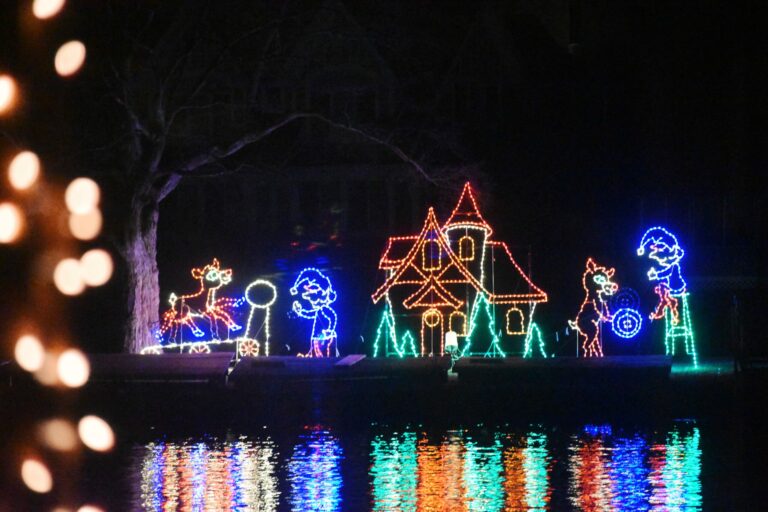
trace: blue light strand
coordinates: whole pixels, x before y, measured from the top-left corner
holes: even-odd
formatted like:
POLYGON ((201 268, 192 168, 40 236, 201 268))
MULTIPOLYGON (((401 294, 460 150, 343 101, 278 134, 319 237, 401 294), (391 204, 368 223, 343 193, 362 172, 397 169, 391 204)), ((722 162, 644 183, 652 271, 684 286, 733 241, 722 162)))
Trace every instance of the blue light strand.
POLYGON ((337 350, 336 344, 337 338, 337 313, 330 305, 337 300, 337 295, 329 278, 317 268, 307 267, 300 272, 290 290, 291 295, 298 297, 302 300, 295 300, 292 305, 292 311, 301 318, 313 321, 310 339, 310 348, 308 353, 298 355, 309 357, 331 357, 331 349, 337 350))

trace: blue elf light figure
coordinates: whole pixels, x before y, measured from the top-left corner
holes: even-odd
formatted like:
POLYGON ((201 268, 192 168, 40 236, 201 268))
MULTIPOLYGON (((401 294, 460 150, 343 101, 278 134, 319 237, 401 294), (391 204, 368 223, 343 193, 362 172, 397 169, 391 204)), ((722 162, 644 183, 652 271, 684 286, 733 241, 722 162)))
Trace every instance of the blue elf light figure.
POLYGON ((313 320, 310 349, 307 354, 299 354, 300 357, 330 357, 336 354, 336 346, 337 335, 336 331, 337 319, 337 313, 329 306, 336 300, 337 295, 328 277, 316 268, 307 268, 301 271, 290 290, 291 296, 298 296, 299 300, 295 300, 292 305, 292 311, 302 318, 313 320))
POLYGON ((662 227, 656 226, 647 230, 643 236, 637 251, 638 256, 643 256, 647 253, 648 258, 658 263, 658 268, 652 266, 647 273, 649 280, 658 282, 654 290, 659 298, 659 303, 653 312, 648 316, 652 320, 666 318, 665 345, 667 355, 675 355, 675 338, 682 337, 685 343, 686 353, 691 356, 696 365, 696 355, 694 341, 693 330, 689 314, 687 285, 682 275, 680 263, 685 254, 675 235, 662 227))

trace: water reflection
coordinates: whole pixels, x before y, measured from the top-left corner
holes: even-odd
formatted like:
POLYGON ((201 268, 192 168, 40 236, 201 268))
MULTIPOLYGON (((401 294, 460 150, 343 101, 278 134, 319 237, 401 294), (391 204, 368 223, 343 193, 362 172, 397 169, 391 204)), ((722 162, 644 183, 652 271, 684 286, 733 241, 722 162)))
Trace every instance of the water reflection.
POLYGON ((379 511, 390 510, 397 510, 408 512, 416 510, 418 477, 417 440, 416 433, 394 434, 388 439, 378 435, 372 442, 371 449, 372 464, 370 471, 373 502, 373 510, 379 511))
POLYGON ((340 510, 342 482, 340 467, 342 456, 342 451, 338 441, 329 431, 319 428, 313 428, 301 436, 298 444, 294 447, 292 455, 287 464, 288 468, 288 476, 291 486, 291 494, 290 499, 293 510, 303 510, 331 511, 340 510))
POLYGON ((538 426, 526 430, 477 428, 432 434, 414 430, 396 431, 376 426, 373 431, 342 434, 320 427, 307 428, 297 435, 285 435, 277 442, 267 435, 226 440, 196 440, 182 443, 156 442, 139 447, 134 474, 141 474, 135 505, 145 510, 337 510, 344 509, 388 511, 453 510, 548 510, 569 507, 585 510, 696 510, 702 508, 700 429, 695 424, 679 423, 666 432, 626 431, 606 425, 588 425, 571 432, 538 426), (348 454, 343 451, 341 439, 357 448, 348 454))
POLYGON ((618 509, 623 510, 698 510, 702 507, 701 490, 701 466, 700 433, 698 427, 682 425, 669 432, 663 442, 656 442, 649 448, 647 440, 637 434, 629 436, 612 435, 610 429, 585 429, 585 436, 573 436, 569 448, 569 467, 570 473, 569 500, 574 506, 584 510, 618 509))
POLYGON ((698 509, 702 507, 701 492, 701 451, 699 447, 700 438, 699 429, 694 427, 691 432, 684 434, 678 431, 670 432, 665 444, 656 444, 651 449, 650 461, 651 471, 649 478, 653 484, 653 489, 650 500, 654 510, 685 510, 698 509))
POLYGON ((502 462, 502 446, 498 438, 486 446, 469 438, 465 443, 464 483, 465 491, 465 503, 468 510, 477 511, 496 511, 501 510, 504 504, 504 474, 502 462))
POLYGON ((269 439, 257 442, 244 439, 223 443, 151 443, 146 446, 141 468, 140 502, 143 509, 152 511, 185 510, 272 510, 277 508, 279 495, 275 470, 277 461, 274 445, 269 439))

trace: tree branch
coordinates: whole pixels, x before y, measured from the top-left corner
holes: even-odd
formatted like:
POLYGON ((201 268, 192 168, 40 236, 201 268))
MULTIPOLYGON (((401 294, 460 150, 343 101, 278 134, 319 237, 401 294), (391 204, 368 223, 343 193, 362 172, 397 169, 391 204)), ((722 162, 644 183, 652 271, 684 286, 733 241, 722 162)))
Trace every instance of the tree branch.
POLYGON ((301 119, 311 119, 318 120, 334 128, 339 129, 355 134, 364 139, 386 148, 403 161, 411 166, 424 178, 431 183, 436 183, 431 175, 413 158, 398 146, 387 140, 383 139, 351 125, 337 122, 317 113, 293 113, 270 127, 257 132, 252 132, 243 136, 224 148, 215 146, 189 159, 172 170, 165 173, 181 176, 196 174, 197 170, 207 165, 232 156, 246 147, 267 137, 281 128, 301 119))

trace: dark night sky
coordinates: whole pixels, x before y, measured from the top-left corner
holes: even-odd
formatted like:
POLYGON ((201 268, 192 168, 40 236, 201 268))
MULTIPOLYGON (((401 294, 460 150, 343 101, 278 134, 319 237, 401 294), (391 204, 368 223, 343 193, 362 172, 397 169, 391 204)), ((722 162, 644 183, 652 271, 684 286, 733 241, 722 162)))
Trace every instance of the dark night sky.
MULTIPOLYGON (((345 8, 394 77, 397 114, 386 123, 442 128, 440 146, 409 146, 430 165, 480 166, 477 179, 486 218, 494 224, 499 238, 515 246, 531 246, 535 278, 552 298, 541 319, 550 332, 559 329, 580 299, 579 279, 586 255, 603 258, 640 287, 643 269, 632 265, 631 251, 643 227, 659 221, 674 227, 689 246, 688 273, 697 278, 738 276, 757 277, 748 288, 699 286, 709 301, 706 314, 726 306, 734 292, 753 302, 765 288, 766 186, 758 181, 765 173, 766 110, 763 13, 756 2, 579 1, 523 2, 447 2, 421 0, 404 2, 346 2, 345 8), (472 82, 463 111, 455 112, 456 99, 431 102, 444 87, 459 87, 472 82)), ((116 51, 99 21, 106 12, 100 3, 71 0, 61 17, 42 28, 11 1, 0 7, 3 33, 0 37, 0 70, 7 69, 29 85, 30 102, 1 131, 0 152, 9 154, 17 143, 35 148, 51 164, 48 175, 62 180, 80 173, 93 174, 106 185, 108 197, 119 197, 120 190, 109 189, 109 170, 84 168, 83 148, 100 141, 101 123, 112 126, 113 107, 105 107, 104 76, 116 51), (89 47, 87 66, 79 77, 62 85, 46 60, 58 41, 77 36, 89 47)), ((180 260, 210 257, 202 234, 175 234, 161 219, 176 218, 180 208, 226 208, 227 200, 201 197, 197 192, 205 183, 178 190, 161 209, 160 270, 164 295, 172 287, 163 279, 180 260)), ((105 289, 74 301, 76 328, 87 348, 119 350, 120 278, 105 289), (86 326, 82 312, 100 315, 99 326, 86 326)), ((373 270, 388 233, 384 229, 343 254, 343 266, 373 270)), ((303 16, 286 31, 287 48, 320 5, 310 1, 291 4, 303 16)), ((290 131, 274 139, 273 148, 296 150, 295 166, 313 152, 291 146, 297 132, 290 131)), ((443 219, 454 199, 454 191, 437 191, 422 182, 426 195, 445 199, 437 205, 443 219)), ((161 19, 172 19, 174 6, 164 5, 161 19)), ((250 5, 254 2, 227 2, 227 10, 250 5)), ((237 260, 236 249, 225 244, 221 251, 237 260)), ((712 329, 720 338, 726 333, 723 321, 712 329)), ((3 265, 20 257, 0 253, 3 265)), ((373 153, 362 152, 355 160, 365 162, 373 153)), ((711 341, 712 351, 722 350, 724 343, 711 341)), ((164 3, 146 1, 148 8, 164 3)))

